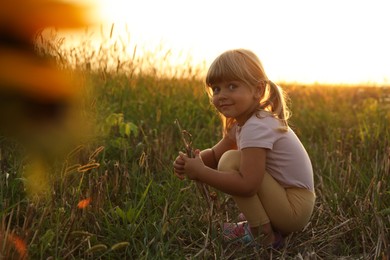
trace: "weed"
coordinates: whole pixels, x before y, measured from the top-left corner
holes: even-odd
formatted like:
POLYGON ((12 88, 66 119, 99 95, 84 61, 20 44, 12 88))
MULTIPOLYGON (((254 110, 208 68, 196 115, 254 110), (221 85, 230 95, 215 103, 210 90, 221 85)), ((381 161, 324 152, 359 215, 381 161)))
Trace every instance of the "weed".
POLYGON ((231 199, 217 190, 218 200, 207 206, 197 191, 196 184, 188 181, 180 181, 173 176, 172 162, 183 145, 174 122, 177 117, 192 132, 194 148, 207 149, 222 137, 218 114, 212 109, 197 70, 185 65, 178 71, 163 77, 160 68, 170 66, 160 59, 157 65, 146 70, 147 65, 151 65, 160 54, 151 53, 143 58, 137 55, 139 49, 132 51, 129 60, 119 51, 109 56, 107 46, 103 44, 97 52, 87 42, 67 52, 60 47, 52 45, 64 66, 70 61, 86 78, 83 111, 86 123, 93 126, 88 139, 70 149, 68 155, 47 166, 47 181, 51 195, 34 200, 26 195, 23 174, 26 164, 24 149, 7 138, 0 138, 0 235, 1 257, 11 254, 24 254, 22 239, 27 246, 30 259, 62 258, 67 259, 167 259, 204 258, 211 259, 270 258, 317 259, 350 258, 355 259, 388 258, 390 246, 390 189, 389 185, 390 163, 389 88, 357 87, 307 86, 282 84, 290 96, 293 115, 290 124, 304 144, 312 160, 315 175, 316 205, 311 221, 302 232, 292 234, 287 238, 285 247, 278 251, 248 248, 237 248, 222 243, 219 229, 220 223, 236 220, 238 213, 231 199), (114 57, 118 58, 113 70, 106 62, 114 57), (20 250, 11 248, 13 242, 20 250))

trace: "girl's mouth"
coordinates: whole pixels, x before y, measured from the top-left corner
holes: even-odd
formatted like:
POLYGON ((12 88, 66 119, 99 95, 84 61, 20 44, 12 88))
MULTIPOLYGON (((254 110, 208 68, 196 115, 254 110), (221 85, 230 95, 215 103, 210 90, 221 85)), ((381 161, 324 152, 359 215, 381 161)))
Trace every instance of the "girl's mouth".
POLYGON ((221 108, 223 108, 231 106, 231 104, 222 104, 218 106, 221 108))

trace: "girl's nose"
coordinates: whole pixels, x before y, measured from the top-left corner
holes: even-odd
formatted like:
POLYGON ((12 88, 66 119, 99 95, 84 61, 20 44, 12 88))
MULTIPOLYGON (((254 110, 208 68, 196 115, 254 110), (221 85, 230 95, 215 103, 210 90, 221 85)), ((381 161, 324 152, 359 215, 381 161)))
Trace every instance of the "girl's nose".
POLYGON ((223 102, 227 99, 226 95, 218 95, 217 99, 215 100, 218 102, 223 102))
POLYGON ((226 91, 222 90, 219 92, 218 98, 219 100, 223 100, 227 98, 227 95, 226 91))
POLYGON ((213 96, 213 101, 214 105, 218 106, 216 105, 220 104, 218 103, 225 102, 227 98, 225 94, 219 93, 218 94, 218 95, 213 96))

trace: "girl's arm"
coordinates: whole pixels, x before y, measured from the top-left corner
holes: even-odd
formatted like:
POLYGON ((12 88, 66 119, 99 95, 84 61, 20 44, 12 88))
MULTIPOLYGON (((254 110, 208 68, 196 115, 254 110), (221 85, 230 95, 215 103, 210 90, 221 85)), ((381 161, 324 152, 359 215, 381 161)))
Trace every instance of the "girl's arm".
MULTIPOLYGON (((236 140, 235 138, 236 126, 233 126, 227 134, 215 145, 212 148, 206 149, 200 152, 200 155, 204 164, 208 167, 213 169, 217 169, 218 164, 219 160, 224 153, 228 150, 237 149, 236 140)), ((173 165, 175 174, 178 178, 183 180, 185 178, 184 161, 179 154, 174 161, 173 165)))
POLYGON ((247 197, 256 194, 256 193, 265 173, 265 168, 266 150, 261 148, 246 148, 241 151, 241 159, 239 168, 237 170, 233 170, 226 172, 219 171, 211 168, 205 165, 199 155, 199 150, 196 154, 196 158, 188 158, 181 152, 181 156, 185 163, 184 166, 185 173, 189 178, 203 182, 221 191, 231 195, 243 196, 247 197))
MULTIPOLYGON (((225 137, 221 139, 218 143, 211 148, 206 149, 200 152, 200 155, 205 166, 206 166, 212 169, 217 169, 218 164, 219 160, 224 152, 231 149, 236 149, 236 145, 235 141, 226 136, 225 137)), ((183 180, 185 177, 185 172, 184 167, 185 163, 181 156, 177 156, 173 164, 174 168, 174 172, 177 177, 183 180)))
POLYGON ((229 150, 238 148, 237 147, 235 141, 230 138, 230 137, 226 136, 223 138, 215 145, 212 148, 206 149, 200 152, 200 155, 204 164, 209 167, 213 169, 217 169, 218 164, 219 160, 223 154, 224 153, 229 150))
POLYGON ((224 137, 215 145, 211 148, 201 151, 200 155, 205 165, 213 169, 217 169, 218 164, 219 160, 224 153, 229 150, 233 149, 237 149, 235 134, 236 130, 236 125, 234 125, 224 137))

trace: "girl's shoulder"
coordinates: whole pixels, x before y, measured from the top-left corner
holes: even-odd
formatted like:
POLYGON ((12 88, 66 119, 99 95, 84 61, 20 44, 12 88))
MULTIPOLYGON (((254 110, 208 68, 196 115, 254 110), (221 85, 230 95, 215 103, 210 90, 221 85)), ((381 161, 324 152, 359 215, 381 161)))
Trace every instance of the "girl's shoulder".
POLYGON ((281 135, 277 129, 280 125, 277 119, 272 116, 260 116, 254 115, 248 119, 242 127, 243 128, 238 128, 237 135, 238 146, 240 150, 247 147, 259 147, 268 149, 272 149, 273 145, 281 136, 281 135))
POLYGON ((278 133, 278 135, 282 135, 292 130, 289 127, 287 131, 283 128, 282 122, 271 113, 269 113, 266 111, 259 111, 250 117, 247 121, 242 128, 247 130, 244 132, 250 131, 248 132, 258 131, 274 133, 274 134, 278 133))
POLYGON ((249 118, 245 125, 255 125, 268 127, 272 128, 275 126, 279 126, 280 123, 278 119, 273 116, 273 114, 266 111, 258 111, 249 118))

